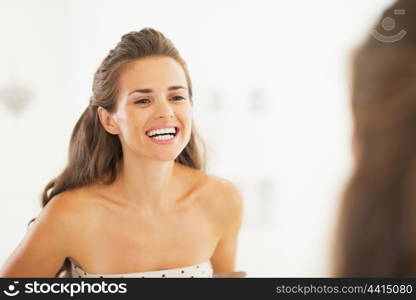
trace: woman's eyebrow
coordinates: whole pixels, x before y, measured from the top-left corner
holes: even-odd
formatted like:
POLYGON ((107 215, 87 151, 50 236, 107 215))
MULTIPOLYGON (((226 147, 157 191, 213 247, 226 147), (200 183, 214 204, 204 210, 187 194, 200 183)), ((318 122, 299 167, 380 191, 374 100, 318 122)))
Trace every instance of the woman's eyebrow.
MULTIPOLYGON (((138 89, 134 90, 128 94, 128 96, 134 93, 151 93, 154 91, 151 89, 146 88, 144 89, 138 89)), ((169 91, 181 89, 185 89, 185 87, 180 85, 175 85, 177 86, 172 86, 168 87, 167 91, 168 90, 169 91)))

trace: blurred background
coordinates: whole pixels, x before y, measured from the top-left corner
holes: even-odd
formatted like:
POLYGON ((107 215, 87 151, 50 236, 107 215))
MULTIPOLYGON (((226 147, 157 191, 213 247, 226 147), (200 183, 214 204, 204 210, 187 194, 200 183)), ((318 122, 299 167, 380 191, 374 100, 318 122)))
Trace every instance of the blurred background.
POLYGON ((349 104, 348 62, 351 52, 367 34, 381 11, 394 1, 388 0, 311 1, 255 0, 186 0, 166 1, 40 0, 36 1, 0 0, 0 201, 0 265, 4 262, 26 233, 26 223, 40 212, 39 196, 48 181, 65 167, 71 130, 88 103, 94 73, 102 60, 125 33, 149 26, 159 30, 172 40, 187 62, 194 85, 194 120, 208 147, 207 172, 231 180, 240 188, 245 200, 245 217, 240 235, 237 256, 237 269, 246 271, 249 277, 319 277, 330 276, 331 245, 340 196, 351 167, 351 124, 349 104))

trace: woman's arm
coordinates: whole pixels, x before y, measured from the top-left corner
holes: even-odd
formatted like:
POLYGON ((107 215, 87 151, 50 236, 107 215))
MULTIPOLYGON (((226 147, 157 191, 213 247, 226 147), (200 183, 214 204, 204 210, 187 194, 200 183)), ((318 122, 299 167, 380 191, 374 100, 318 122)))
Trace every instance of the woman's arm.
POLYGON ((238 240, 238 236, 242 222, 243 216, 243 198, 241 194, 234 184, 227 180, 223 180, 223 185, 222 192, 224 196, 221 200, 217 211, 220 211, 222 228, 222 235, 220 238, 211 260, 214 273, 235 272, 235 263, 238 240))
POLYGON ((25 236, 0 269, 0 277, 54 277, 62 265, 65 259, 69 255, 68 251, 71 244, 70 236, 74 236, 71 232, 76 229, 72 226, 75 225, 73 214, 68 208, 67 201, 64 201, 63 196, 57 195, 44 207, 37 218, 30 226, 25 236))

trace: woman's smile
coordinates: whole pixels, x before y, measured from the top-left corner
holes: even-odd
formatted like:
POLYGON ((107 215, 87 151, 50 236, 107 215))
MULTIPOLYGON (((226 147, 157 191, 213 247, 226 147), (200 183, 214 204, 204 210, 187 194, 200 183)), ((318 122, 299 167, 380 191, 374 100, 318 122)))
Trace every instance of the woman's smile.
POLYGON ((171 133, 162 134, 153 136, 153 137, 146 136, 153 142, 160 145, 165 145, 172 144, 177 140, 179 133, 179 131, 178 130, 175 134, 171 133))
POLYGON ((159 125, 161 126, 156 126, 152 127, 145 132, 146 136, 148 136, 154 143, 163 145, 170 144, 174 143, 176 140, 177 135, 178 135, 180 130, 178 126, 174 125, 159 125))

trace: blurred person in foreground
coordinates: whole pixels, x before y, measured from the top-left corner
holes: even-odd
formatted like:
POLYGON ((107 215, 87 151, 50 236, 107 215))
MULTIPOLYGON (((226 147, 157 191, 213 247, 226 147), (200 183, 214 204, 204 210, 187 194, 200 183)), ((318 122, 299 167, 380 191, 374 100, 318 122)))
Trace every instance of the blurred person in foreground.
POLYGON ((337 277, 416 277, 416 0, 402 0, 397 2, 383 13, 373 32, 355 52, 352 69, 352 95, 354 164, 353 173, 344 191, 335 241, 335 256, 333 273, 337 277))

